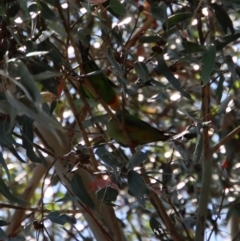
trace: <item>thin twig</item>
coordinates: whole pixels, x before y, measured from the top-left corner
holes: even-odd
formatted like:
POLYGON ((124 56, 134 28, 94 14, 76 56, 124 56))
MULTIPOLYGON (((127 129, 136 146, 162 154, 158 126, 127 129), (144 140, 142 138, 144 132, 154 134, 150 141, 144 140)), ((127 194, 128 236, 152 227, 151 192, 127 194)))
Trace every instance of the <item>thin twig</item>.
POLYGON ((239 126, 232 131, 220 141, 219 142, 219 143, 214 146, 211 150, 211 152, 212 154, 216 152, 222 145, 226 144, 226 142, 230 141, 234 136, 240 133, 240 126, 239 126))

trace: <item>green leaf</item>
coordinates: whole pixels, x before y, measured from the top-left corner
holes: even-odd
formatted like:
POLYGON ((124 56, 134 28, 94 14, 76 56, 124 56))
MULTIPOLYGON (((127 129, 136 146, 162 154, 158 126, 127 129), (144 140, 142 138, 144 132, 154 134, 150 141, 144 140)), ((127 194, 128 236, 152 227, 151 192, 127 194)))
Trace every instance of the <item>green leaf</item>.
POLYGON ((172 142, 174 143, 172 144, 174 149, 177 151, 184 160, 188 160, 187 155, 185 151, 182 147, 182 145, 180 145, 176 142, 172 142))
POLYGON ((110 0, 108 7, 118 15, 123 16, 127 14, 127 10, 126 9, 123 5, 119 0, 110 0))
POLYGON ((7 15, 6 4, 5 2, 1 1, 0 2, 0 16, 4 16, 5 17, 7 15))
POLYGON ((163 227, 162 227, 160 222, 152 215, 149 222, 151 228, 154 234, 159 238, 165 238, 161 235, 163 232, 163 227))
POLYGON ((30 52, 26 54, 26 57, 32 57, 41 55, 45 55, 49 52, 47 51, 32 51, 34 52, 30 52))
POLYGON ((119 193, 118 192, 115 188, 107 187, 105 188, 103 188, 98 191, 97 192, 96 194, 98 199, 105 203, 108 203, 115 202, 119 193))
POLYGON ((39 1, 41 13, 41 17, 45 19, 52 20, 56 19, 55 13, 49 8, 47 4, 42 1, 39 1))
POLYGON ((52 222, 57 224, 64 225, 65 223, 76 224, 76 219, 65 214, 62 214, 58 211, 52 211, 54 212, 50 212, 46 217, 47 218, 52 221, 52 222))
POLYGON ((174 26, 187 19, 189 19, 193 17, 193 13, 189 12, 184 12, 186 13, 179 13, 172 15, 164 22, 163 27, 164 31, 173 27, 174 26))
POLYGON ((8 18, 12 18, 15 17, 20 9, 20 4, 17 2, 13 3, 7 10, 7 16, 8 18))
POLYGON ((145 63, 141 62, 135 62, 134 65, 135 70, 139 77, 141 79, 145 81, 149 80, 150 78, 148 69, 145 63))
POLYGON ((231 93, 230 95, 228 95, 225 99, 220 102, 220 105, 218 105, 218 113, 223 114, 223 116, 226 112, 226 110, 227 106, 228 108, 229 102, 233 100, 233 97, 231 93))
POLYGON ((13 148, 8 148, 8 149, 17 159, 23 163, 26 163, 26 160, 23 160, 23 159, 18 153, 15 148, 16 147, 11 147, 13 148))
POLYGON ((185 50, 189 53, 193 53, 202 52, 206 50, 206 48, 194 42, 187 41, 183 41, 185 42, 182 42, 182 44, 185 50))
POLYGON ((238 39, 239 37, 240 39, 240 33, 235 33, 237 34, 228 35, 222 38, 218 39, 214 41, 214 45, 216 46, 216 50, 218 51, 222 50, 225 46, 234 41, 238 39))
POLYGON ((168 39, 171 35, 179 33, 178 32, 178 30, 176 26, 175 26, 171 28, 166 30, 167 31, 163 31, 165 32, 161 34, 161 37, 164 39, 168 39))
POLYGON ((23 46, 22 45, 19 39, 19 36, 15 30, 16 29, 12 29, 9 24, 8 26, 7 24, 7 29, 11 34, 11 35, 17 43, 19 46, 23 46))
POLYGON ((234 83, 237 79, 236 66, 232 59, 233 58, 229 55, 228 54, 225 58, 225 61, 227 65, 228 69, 231 74, 231 78, 234 83))
POLYGON ((52 30, 51 31, 51 32, 55 32, 55 33, 63 38, 66 38, 67 36, 67 34, 64 28, 63 29, 60 21, 53 21, 49 20, 48 23, 48 29, 52 30))
POLYGON ((48 79, 54 77, 58 77, 62 76, 62 74, 57 72, 48 71, 44 71, 46 72, 43 72, 39 74, 33 75, 34 80, 36 81, 40 81, 48 79))
POLYGON ((38 9, 38 4, 34 2, 30 3, 29 2, 28 9, 29 14, 35 13, 36 15, 38 13, 39 7, 38 9))
POLYGON ((79 175, 75 174, 73 178, 72 177, 71 185, 73 192, 80 200, 83 203, 87 206, 93 209, 95 208, 95 205, 93 201, 85 188, 85 187, 81 178, 79 175))
POLYGON ((213 45, 212 45, 207 49, 205 50, 203 55, 202 58, 203 66, 201 74, 201 79, 203 83, 203 84, 207 84, 210 80, 210 76, 213 70, 215 64, 216 52, 216 47, 213 45))
POLYGON ((210 5, 214 10, 216 15, 217 20, 221 26, 225 34, 227 34, 227 29, 229 28, 232 34, 236 33, 235 32, 231 18, 229 16, 223 8, 219 5, 215 3, 214 3, 210 5))
POLYGON ((161 37, 154 35, 150 36, 140 36, 139 40, 137 40, 141 43, 155 43, 159 40, 161 40, 161 37))
POLYGON ((0 193, 7 199, 12 202, 17 203, 21 205, 28 205, 29 203, 24 200, 17 197, 13 195, 10 191, 9 187, 7 187, 3 180, 0 177, 0 193))
POLYGON ((10 148, 14 146, 12 145, 16 145, 16 143, 13 137, 12 136, 10 126, 8 122, 2 121, 0 123, 0 142, 4 144, 5 145, 10 148))
POLYGON ((112 167, 121 167, 122 165, 122 164, 118 157, 117 157, 111 153, 106 150, 105 148, 101 147, 100 147, 96 149, 95 153, 103 162, 112 167))
POLYGON ((43 155, 40 150, 36 149, 41 165, 42 163, 47 170, 48 167, 49 166, 47 161, 43 155))
POLYGON ((50 5, 56 8, 58 7, 58 3, 57 5, 56 0, 43 0, 43 2, 45 2, 50 5))
POLYGON ((220 74, 220 79, 219 77, 218 85, 216 91, 216 93, 218 101, 220 101, 222 97, 223 89, 224 91, 223 84, 225 80, 224 75, 222 74, 220 74))
POLYGON ((3 155, 1 151, 0 153, 0 163, 4 169, 7 175, 9 183, 10 181, 11 183, 11 178, 9 170, 3 157, 3 155))
POLYGON ((2 229, 1 227, 0 230, 0 240, 7 241, 11 240, 7 237, 6 233, 2 230, 2 229))
POLYGON ((62 56, 61 55, 59 51, 51 42, 46 39, 45 41, 42 41, 41 37, 42 38, 47 38, 53 34, 55 33, 53 31, 43 31, 42 34, 36 41, 38 45, 37 48, 38 51, 46 51, 50 52, 46 55, 56 64, 62 64, 63 62, 62 56), (40 43, 38 42, 41 41, 40 43), (45 32, 45 36, 44 33, 45 32))
MULTIPOLYGON (((35 104, 39 105, 41 102, 41 97, 40 92, 33 77, 30 73, 27 68, 23 63, 22 61, 18 60, 17 63, 17 70, 19 74, 20 80, 21 85, 26 89, 28 93, 31 97, 35 104)), ((25 94, 28 96, 26 92, 25 94)))
POLYGON ((63 130, 59 123, 52 118, 47 114, 40 109, 40 110, 30 105, 32 103, 25 99, 17 99, 11 92, 7 90, 5 93, 6 93, 6 97, 9 103, 18 110, 22 114, 24 114, 29 117, 29 118, 34 120, 45 126, 45 128, 49 129, 57 138, 58 136, 55 129, 63 130))
POLYGON ((148 154, 144 152, 139 151, 135 153, 134 154, 126 165, 126 168, 129 170, 133 169, 134 167, 139 166, 142 162, 146 160, 148 156, 148 154))
POLYGON ((202 128, 200 124, 198 124, 197 127, 197 141, 195 149, 193 155, 193 163, 196 164, 199 162, 202 156, 203 148, 203 135, 201 129, 202 128))
MULTIPOLYGON (((45 30, 43 31, 42 31, 40 36, 36 39, 36 44, 40 44, 50 37, 50 36, 54 34, 54 33, 53 31, 45 30)), ((46 45, 48 48, 47 50, 47 48, 42 50, 40 48, 39 51, 46 52, 50 52, 51 49, 49 49, 49 46, 47 43, 46 45)))
POLYGON ((160 54, 158 57, 158 63, 155 69, 158 74, 162 74, 169 82, 169 83, 173 85, 173 87, 177 90, 185 97, 189 99, 191 99, 191 98, 190 94, 183 90, 178 80, 172 73, 165 62, 162 56, 160 54))
POLYGON ((0 226, 3 227, 1 226, 6 226, 10 224, 10 223, 3 220, 0 220, 0 226))
POLYGON ((33 149, 33 137, 34 139, 33 124, 32 126, 33 121, 27 117, 26 116, 22 116, 21 118, 23 122, 22 134, 22 138, 23 148, 27 149, 26 150, 26 154, 30 161, 37 163, 42 163, 42 161, 35 153, 33 149))
POLYGON ((128 186, 130 191, 137 199, 139 203, 143 206, 145 206, 145 201, 144 196, 145 194, 149 194, 149 190, 147 186, 142 178, 140 174, 139 175, 136 171, 130 170, 128 174, 128 186))
POLYGON ((72 196, 68 197, 61 198, 55 201, 55 203, 60 202, 64 202, 65 203, 69 201, 77 201, 80 199, 77 197, 70 197, 72 196))
POLYGON ((228 211, 226 219, 228 220, 232 217, 240 217, 240 202, 236 202, 232 203, 228 211))
POLYGON ((151 13, 154 18, 160 20, 162 22, 166 21, 167 19, 167 7, 164 1, 159 2, 161 3, 157 2, 156 2, 152 4, 151 5, 151 13))
POLYGON ((87 10, 86 14, 89 15, 93 14, 92 13, 91 5, 90 2, 86 2, 85 4, 85 2, 81 2, 82 7, 86 9, 87 10))
POLYGON ((107 50, 107 56, 109 61, 113 66, 116 71, 120 76, 123 75, 123 71, 121 67, 117 61, 115 59, 112 53, 112 51, 110 47, 108 45, 107 50))

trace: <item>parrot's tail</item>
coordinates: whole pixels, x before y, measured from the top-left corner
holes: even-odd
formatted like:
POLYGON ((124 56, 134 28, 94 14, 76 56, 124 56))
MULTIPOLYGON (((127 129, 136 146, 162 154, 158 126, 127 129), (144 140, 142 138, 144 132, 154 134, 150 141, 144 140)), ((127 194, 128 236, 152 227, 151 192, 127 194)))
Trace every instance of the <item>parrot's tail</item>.
POLYGON ((85 47, 80 40, 78 45, 80 53, 82 58, 82 62, 88 61, 89 59, 89 48, 90 50, 89 46, 85 47))

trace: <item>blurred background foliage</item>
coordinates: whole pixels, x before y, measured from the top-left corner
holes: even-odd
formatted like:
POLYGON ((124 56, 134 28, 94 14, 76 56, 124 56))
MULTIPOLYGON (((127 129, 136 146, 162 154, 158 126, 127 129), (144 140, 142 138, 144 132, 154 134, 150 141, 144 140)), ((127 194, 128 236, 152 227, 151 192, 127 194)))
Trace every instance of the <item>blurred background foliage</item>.
MULTIPOLYGON (((0 240, 13 240, 195 240, 204 240, 200 237, 195 237, 196 223, 198 209, 203 179, 201 163, 208 154, 211 159, 211 172, 210 193, 205 196, 208 201, 204 233, 206 240, 227 240, 227 221, 233 217, 239 218, 239 131, 240 115, 239 88, 240 84, 239 51, 239 16, 240 4, 238 0, 201 1, 185 0, 146 1, 136 0, 79 1, 43 0, 32 1, 18 0, 9 0, 0 2, 0 141, 1 147, 0 160, 1 166, 0 195, 0 240), (106 135, 107 123, 114 113, 96 89, 91 100, 82 91, 82 84, 88 85, 78 46, 78 40, 86 46, 90 43, 90 55, 100 69, 87 76, 103 73, 116 85, 115 91, 121 100, 121 109, 125 108, 133 115, 159 129, 177 134, 187 129, 197 137, 192 139, 181 138, 176 141, 156 142, 134 148, 120 145, 106 135), (103 217, 96 221, 95 226, 105 235, 104 239, 94 236, 93 230, 83 214, 96 215, 91 211, 96 207, 95 197, 101 206, 109 206, 108 212, 117 220, 119 227, 108 230, 103 217), (151 194, 162 204, 171 224, 166 224, 166 219, 155 205, 151 194), (93 180, 87 181, 79 171, 84 170, 93 180), (56 172, 60 162, 64 169, 56 172), (171 226, 179 235, 172 234, 171 226), (56 146, 57 141, 63 148, 56 146)), ((238 228, 232 234, 232 238, 238 238, 238 228)))

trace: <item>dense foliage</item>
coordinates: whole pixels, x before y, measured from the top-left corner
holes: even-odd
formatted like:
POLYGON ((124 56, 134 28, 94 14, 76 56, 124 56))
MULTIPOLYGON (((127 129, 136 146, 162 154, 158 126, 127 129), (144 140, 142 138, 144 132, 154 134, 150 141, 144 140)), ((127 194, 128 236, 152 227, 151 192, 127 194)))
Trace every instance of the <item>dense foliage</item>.
POLYGON ((240 113, 239 92, 240 84, 239 51, 239 16, 240 2, 236 0, 203 1, 159 0, 138 1, 126 0, 94 0, 87 2, 73 0, 69 1, 53 0, 6 0, 0 2, 0 114, 0 161, 2 169, 0 183, 1 228, 0 240, 63 240, 216 240, 225 240, 230 231, 236 241, 240 231, 234 228, 238 223, 239 179, 239 153, 240 113), (159 140, 148 138, 156 131, 150 127, 159 129, 163 135, 159 140), (116 138, 108 129, 110 119, 113 127, 119 127, 116 138), (229 219, 233 219, 232 230, 226 228, 229 219), (136 117, 147 123, 139 122, 136 117))

